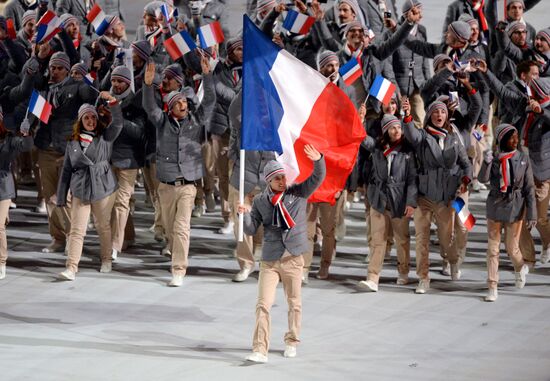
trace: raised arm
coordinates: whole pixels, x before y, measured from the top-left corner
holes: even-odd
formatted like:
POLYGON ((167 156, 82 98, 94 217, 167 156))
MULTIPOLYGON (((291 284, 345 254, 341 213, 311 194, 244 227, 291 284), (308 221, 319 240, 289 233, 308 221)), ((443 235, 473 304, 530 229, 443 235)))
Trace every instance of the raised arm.
POLYGON ((414 24, 407 21, 404 21, 400 26, 394 34, 388 39, 380 43, 381 44, 371 46, 370 49, 375 57, 382 61, 392 55, 407 39, 412 28, 413 28, 414 24))
POLYGON ((147 64, 144 77, 144 83, 142 88, 143 94, 143 108, 147 114, 148 118, 155 126, 159 126, 162 122, 164 117, 162 109, 158 106, 155 100, 154 93, 153 85, 152 85, 155 73, 155 64, 151 62, 147 64))
POLYGON ((292 192, 296 194, 300 197, 309 198, 322 183, 326 175, 326 167, 324 158, 314 147, 310 145, 306 145, 304 149, 306 155, 309 159, 313 161, 313 172, 306 180, 299 184, 295 184, 292 188, 292 192))
MULTIPOLYGON (((110 107, 112 115, 112 121, 110 125, 106 128, 103 135, 103 139, 108 142, 113 142, 119 135, 124 125, 124 119, 122 113, 120 104, 118 102, 110 107)), ((110 99, 103 98, 110 102, 117 101, 112 95, 110 99)), ((106 92, 102 92, 102 93, 110 94, 106 92)))

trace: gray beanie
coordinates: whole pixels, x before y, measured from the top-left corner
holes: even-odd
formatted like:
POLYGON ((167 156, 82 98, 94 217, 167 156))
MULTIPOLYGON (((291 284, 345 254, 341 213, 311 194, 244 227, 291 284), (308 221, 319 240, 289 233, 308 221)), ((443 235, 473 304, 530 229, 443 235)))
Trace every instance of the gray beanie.
POLYGON ((85 103, 81 105, 78 111, 78 120, 80 121, 83 117, 85 114, 90 113, 97 119, 98 119, 98 114, 96 109, 93 105, 86 103, 85 103))
POLYGON ((452 61, 452 60, 449 55, 443 54, 439 54, 435 56, 433 60, 433 68, 435 71, 437 67, 443 62, 448 61, 452 61))
POLYGON ((68 72, 71 69, 70 60, 67 54, 63 52, 60 51, 55 53, 51 56, 48 67, 49 66, 59 66, 64 67, 68 72))
POLYGON ((317 58, 317 66, 318 70, 325 66, 326 65, 331 62, 334 62, 339 63, 339 59, 336 53, 333 52, 329 50, 325 50, 320 53, 317 58))
POLYGON ((400 126, 401 124, 400 120, 394 115, 390 114, 384 114, 384 115, 381 122, 382 133, 384 134, 388 131, 391 126, 396 125, 400 126))
POLYGON ((545 41, 550 45, 550 28, 543 28, 545 29, 541 29, 536 35, 536 37, 541 39, 545 41))
POLYGON ((131 86, 132 74, 129 68, 121 65, 114 68, 111 74, 111 80, 116 79, 125 83, 131 86))
POLYGON ((470 25, 466 22, 462 21, 455 21, 448 25, 448 31, 452 33, 456 38, 465 43, 470 39, 471 35, 471 29, 470 25))
POLYGON ((421 8, 423 6, 421 2, 418 0, 406 0, 402 7, 402 14, 405 14, 410 11, 413 7, 417 7, 421 8))
POLYGON ((266 183, 269 183, 271 179, 275 176, 279 174, 284 174, 285 172, 284 167, 278 161, 272 160, 265 165, 264 170, 264 176, 266 183))
POLYGON ((501 124, 496 128, 495 135, 497 146, 501 146, 500 145, 506 135, 511 132, 516 131, 517 131, 516 127, 510 124, 501 124))
POLYGON ((147 61, 150 56, 151 56, 152 52, 151 46, 149 42, 145 40, 141 40, 135 42, 131 44, 131 46, 133 50, 139 57, 145 61, 147 61))
POLYGON ((181 65, 174 63, 175 64, 168 65, 163 71, 163 76, 167 76, 170 79, 174 79, 182 86, 184 82, 184 76, 183 71, 181 65))
POLYGON ((510 38, 514 32, 522 30, 527 30, 527 27, 525 23, 521 21, 513 21, 507 26, 506 31, 507 34, 510 38))
POLYGON ((507 9, 509 9, 510 5, 514 3, 520 3, 523 7, 525 10, 525 5, 524 0, 508 0, 507 4, 506 5, 507 9))
POLYGON ((471 26, 475 25, 479 25, 479 23, 477 19, 470 15, 466 13, 463 13, 458 19, 459 21, 463 21, 467 23, 471 26))

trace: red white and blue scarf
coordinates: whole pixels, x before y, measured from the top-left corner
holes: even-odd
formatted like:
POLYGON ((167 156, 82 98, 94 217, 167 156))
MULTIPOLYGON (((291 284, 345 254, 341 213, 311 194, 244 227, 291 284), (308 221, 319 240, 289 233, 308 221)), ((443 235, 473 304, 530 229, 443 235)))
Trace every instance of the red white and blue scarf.
POLYGON ((286 208, 284 204, 284 192, 275 193, 270 199, 270 200, 274 208, 272 220, 272 225, 280 227, 284 231, 291 229, 295 226, 295 222, 286 208))

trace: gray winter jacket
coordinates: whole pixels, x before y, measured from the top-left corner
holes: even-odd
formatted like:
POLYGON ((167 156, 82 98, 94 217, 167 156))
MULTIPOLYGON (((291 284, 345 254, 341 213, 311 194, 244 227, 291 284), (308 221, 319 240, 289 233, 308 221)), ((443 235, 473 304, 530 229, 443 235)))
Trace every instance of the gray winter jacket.
POLYGON ((141 90, 134 94, 128 95, 121 103, 122 112, 124 120, 123 124, 123 128, 113 145, 113 152, 111 158, 111 163, 116 167, 122 169, 137 169, 143 167, 145 163, 145 124, 147 120, 147 116, 142 106, 142 95, 141 90))
POLYGON ((506 193, 500 192, 500 161, 496 158, 489 162, 483 162, 478 178, 479 182, 485 182, 490 181, 489 192, 486 203, 486 214, 487 218, 492 220, 511 223, 522 219, 524 211, 526 210, 525 220, 529 221, 537 219, 535 195, 535 189, 532 170, 528 155, 520 151, 518 151, 511 160, 511 172, 513 175, 513 181, 506 193))
MULTIPOLYGON (((368 151, 372 153, 372 166, 370 174, 369 184, 367 188, 367 196, 370 206, 379 212, 384 213, 386 209, 390 211, 393 218, 403 218, 406 206, 417 207, 417 177, 415 159, 414 153, 405 151, 399 152, 394 156, 391 167, 391 175, 388 174, 388 162, 382 151, 376 147, 375 141, 372 137, 367 136, 362 144, 368 151)), ((412 126, 413 129, 415 124, 411 122, 412 126)))
MULTIPOLYGON (((395 77, 400 90, 401 95, 405 95, 409 96, 417 89, 421 88, 425 81, 431 77, 431 72, 429 60, 413 52, 404 45, 400 45, 392 55, 390 62, 392 64, 395 77), (409 63, 413 61, 411 81, 409 89, 409 63), (410 91, 407 93, 407 88, 410 91)), ((418 30, 415 36, 409 37, 423 41, 427 41, 427 35, 426 28, 422 25, 418 25, 418 30)), ((388 39, 392 36, 392 31, 386 31, 383 36, 384 41, 388 39)), ((402 23, 403 19, 399 22, 402 23)))
POLYGON ((11 168, 11 164, 18 156, 22 152, 28 152, 32 149, 33 141, 32 136, 22 137, 18 137, 9 135, 0 141, 0 201, 15 198, 16 194, 14 180, 11 168))
POLYGON ((100 200, 112 194, 117 188, 117 183, 109 162, 112 151, 112 145, 122 129, 123 121, 120 105, 111 106, 112 122, 104 131, 100 137, 95 137, 84 154, 79 141, 73 139, 67 144, 62 171, 59 180, 57 192, 57 202, 58 206, 66 205, 68 191, 71 190, 72 196, 87 202, 92 202, 100 200))
POLYGON ((209 132, 213 134, 221 136, 226 132, 229 127, 229 121, 228 110, 231 103, 240 89, 242 84, 241 80, 235 83, 232 74, 232 70, 226 62, 219 62, 216 66, 214 73, 216 96, 216 102, 211 120, 209 124, 209 132))
POLYGON ((462 177, 472 178, 472 168, 464 147, 461 143, 458 135, 454 133, 450 133, 446 136, 443 151, 440 147, 436 139, 425 130, 416 129, 413 124, 407 124, 404 129, 404 134, 406 138, 416 149, 416 156, 418 160, 418 194, 436 202, 441 202, 446 204, 450 201, 454 199, 456 192, 461 182, 462 177), (457 166, 461 169, 457 171, 457 166))
MULTIPOLYGON (((232 174, 230 178, 230 183, 234 188, 239 189, 240 164, 240 139, 242 116, 241 110, 242 102, 242 94, 240 91, 229 107, 229 116, 231 125, 229 147, 229 157, 234 164, 232 174)), ((245 154, 245 165, 244 188, 244 193, 247 194, 253 191, 256 187, 265 188, 266 184, 263 174, 264 167, 270 161, 275 159, 275 154, 271 151, 251 151, 247 150, 245 154)))
POLYGON ((540 182, 545 181, 550 179, 550 108, 543 109, 543 114, 537 116, 529 129, 528 138, 529 157, 531 161, 534 178, 540 182))
POLYGON ((203 177, 203 162, 201 150, 201 144, 204 136, 202 127, 208 119, 214 106, 215 100, 215 93, 212 75, 208 74, 203 77, 204 95, 203 101, 197 110, 182 121, 178 122, 162 110, 156 103, 153 85, 143 85, 143 106, 151 123, 156 127, 156 152, 157 174, 159 181, 166 183, 170 183, 182 178, 188 181, 196 181, 203 177))
POLYGON ((264 234, 262 256, 262 261, 274 261, 280 259, 287 249, 294 256, 301 255, 309 250, 309 245, 307 237, 307 217, 306 210, 308 197, 323 183, 326 172, 324 157, 314 163, 313 173, 304 182, 290 186, 285 193, 283 203, 295 222, 295 227, 285 231, 272 223, 274 208, 270 200, 271 191, 268 187, 261 193, 255 196, 251 212, 244 214, 244 233, 253 236, 262 224, 264 228, 264 234))
POLYGON ((517 80, 509 82, 504 85, 489 69, 487 72, 482 74, 490 89, 499 100, 499 117, 501 123, 508 123, 517 127, 519 132, 525 121, 526 115, 525 111, 528 104, 528 97, 525 89, 521 83, 517 80))

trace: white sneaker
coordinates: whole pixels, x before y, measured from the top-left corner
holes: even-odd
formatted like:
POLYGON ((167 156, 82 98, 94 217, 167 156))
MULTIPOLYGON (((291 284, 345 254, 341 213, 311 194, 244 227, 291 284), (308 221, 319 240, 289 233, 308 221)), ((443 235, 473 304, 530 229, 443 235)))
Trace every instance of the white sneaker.
POLYGON ((267 356, 262 354, 258 352, 253 352, 253 353, 247 356, 246 356, 245 360, 248 361, 259 363, 266 363, 269 361, 268 360, 267 356))
POLYGON ((6 265, 4 264, 2 265, 0 265, 0 280, 5 278, 6 274, 6 265))
POLYGON ((335 240, 337 241, 341 241, 345 238, 346 234, 346 225, 344 221, 342 223, 337 225, 335 228, 335 240))
POLYGON ((450 276, 451 274, 451 268, 449 263, 447 260, 443 260, 442 265, 442 267, 441 274, 446 276, 450 276))
POLYGON ((10 204, 9 209, 16 209, 17 207, 16 203, 12 201, 10 204))
POLYGON ((309 282, 309 269, 305 269, 304 267, 302 275, 302 285, 307 285, 309 282))
POLYGON ((524 264, 519 272, 515 272, 515 287, 519 289, 523 288, 525 286, 526 280, 526 276, 529 272, 529 267, 525 264, 524 264))
POLYGON ((172 256, 172 254, 168 246, 165 246, 161 251, 161 255, 163 256, 170 257, 172 256))
POLYGON ((396 283, 398 285, 407 285, 409 281, 408 275, 404 274, 398 274, 398 277, 396 283))
POLYGON ((42 249, 42 253, 53 253, 64 252, 65 248, 65 243, 60 242, 55 240, 53 240, 48 246, 42 249))
POLYGON ((360 193, 359 192, 355 192, 353 198, 353 202, 355 203, 359 203, 361 199, 360 197, 360 193))
POLYGON ((351 202, 347 201, 344 204, 344 208, 342 209, 346 212, 347 210, 348 212, 351 207, 351 202))
POLYGON ((35 212, 40 214, 45 215, 47 214, 47 210, 45 201, 43 198, 35 209, 35 212))
POLYGON ((461 277, 461 271, 458 264, 452 264, 450 265, 451 273, 451 279, 454 281, 458 281, 461 277))
POLYGON ((486 185, 482 183, 479 183, 479 186, 480 190, 486 190, 488 189, 486 185))
POLYGON ((296 346, 288 345, 287 346, 286 344, 285 349, 283 356, 286 358, 295 358, 297 354, 297 350, 296 346))
POLYGON ((415 292, 417 294, 425 294, 430 288, 430 280, 428 279, 421 279, 419 282, 418 286, 416 287, 415 292))
POLYGON ((246 280, 253 271, 253 268, 242 268, 237 274, 236 273, 232 279, 233 282, 242 282, 246 280))
POLYGON ((545 264, 549 262, 550 258, 550 248, 546 248, 548 249, 542 251, 540 258, 540 262, 541 264, 545 264))
POLYGON ((233 234, 234 230, 234 225, 233 221, 228 221, 230 222, 226 222, 223 227, 218 230, 218 233, 226 235, 233 234))
POLYGON ((496 301, 498 297, 498 293, 497 289, 489 288, 487 296, 483 299, 487 302, 494 302, 496 301))
POLYGON ((66 269, 66 270, 58 274, 58 279, 62 280, 73 281, 75 280, 75 276, 76 277, 74 272, 68 269, 66 269))
POLYGON ((358 285, 358 286, 366 291, 373 292, 377 292, 378 290, 378 286, 374 281, 370 280, 365 280, 367 281, 360 281, 358 285))
POLYGON ((481 189, 481 188, 480 184, 478 180, 474 180, 472 183, 471 188, 471 190, 475 192, 479 192, 481 189))
POLYGON ((183 280, 184 276, 182 275, 173 275, 172 279, 171 280, 168 285, 170 287, 179 287, 183 284, 183 280))
POLYGON ((112 262, 102 262, 100 270, 100 273, 110 273, 112 270, 112 262))
POLYGON ((205 212, 205 208, 204 205, 196 205, 193 210, 192 213, 192 217, 196 217, 197 218, 201 217, 204 212, 205 212))
POLYGON ((119 254, 117 250, 116 249, 112 249, 112 252, 111 257, 112 261, 114 261, 118 258, 118 254, 119 254))

